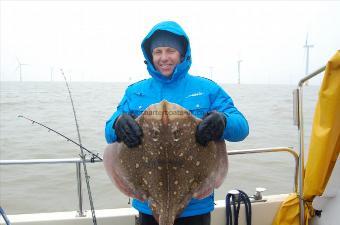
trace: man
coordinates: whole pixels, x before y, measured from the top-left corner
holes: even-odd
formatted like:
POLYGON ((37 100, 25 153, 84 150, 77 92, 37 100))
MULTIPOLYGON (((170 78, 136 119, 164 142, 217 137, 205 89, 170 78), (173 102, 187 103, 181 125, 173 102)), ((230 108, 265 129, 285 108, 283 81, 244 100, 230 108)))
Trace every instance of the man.
MULTIPOLYGON (((141 45, 148 71, 151 76, 151 78, 133 84, 128 87, 123 98, 119 104, 116 111, 106 123, 105 134, 108 143, 119 142, 123 142, 129 147, 137 147, 141 142, 141 138, 143 134, 142 130, 131 115, 139 116, 150 104, 157 103, 165 99, 170 102, 176 103, 187 109, 195 116, 203 119, 196 129, 196 141, 202 145, 206 145, 210 141, 222 139, 230 141, 241 141, 247 136, 249 131, 248 124, 245 118, 235 107, 232 100, 226 92, 214 82, 203 77, 193 76, 188 73, 192 60, 189 40, 185 32, 177 23, 170 21, 166 21, 155 25, 144 39, 141 45)), ((175 225, 185 224, 196 225, 194 224, 210 225, 210 213, 214 208, 214 200, 213 195, 200 200, 196 199, 192 199, 176 221, 175 225)), ((150 225, 157 224, 147 203, 134 199, 132 204, 140 213, 140 223, 143 225, 150 225)))

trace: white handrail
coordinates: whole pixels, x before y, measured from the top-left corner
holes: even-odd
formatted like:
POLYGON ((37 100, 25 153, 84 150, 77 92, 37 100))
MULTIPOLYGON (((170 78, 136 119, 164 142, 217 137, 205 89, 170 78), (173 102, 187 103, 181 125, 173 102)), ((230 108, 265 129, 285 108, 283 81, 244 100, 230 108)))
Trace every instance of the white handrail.
MULTIPOLYGON (((65 158, 61 159, 36 159, 14 160, 0 160, 0 165, 21 165, 44 164, 65 164, 76 163, 76 171, 78 199, 79 208, 77 216, 84 216, 85 214, 83 210, 83 199, 82 188, 81 173, 80 166, 81 168, 82 158, 65 158)), ((236 150, 232 150, 228 151, 228 155, 254 154, 259 153, 283 152, 288 152, 294 157, 295 161, 294 190, 296 193, 297 189, 298 165, 298 156, 296 152, 292 148, 284 147, 273 147, 271 148, 262 148, 252 149, 236 150)), ((85 162, 88 163, 92 163, 103 162, 97 159, 90 160, 92 159, 86 159, 85 162)))

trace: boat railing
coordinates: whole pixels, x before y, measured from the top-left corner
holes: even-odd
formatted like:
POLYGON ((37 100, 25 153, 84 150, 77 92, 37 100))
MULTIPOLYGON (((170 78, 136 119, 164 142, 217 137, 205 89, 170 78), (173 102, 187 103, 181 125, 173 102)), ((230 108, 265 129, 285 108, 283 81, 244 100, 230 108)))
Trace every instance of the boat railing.
POLYGON ((298 146, 299 154, 299 166, 298 175, 299 179, 298 184, 299 189, 298 192, 299 199, 300 219, 300 225, 305 225, 304 199, 303 192, 304 172, 304 168, 305 164, 304 159, 304 133, 303 100, 303 88, 307 81, 320 74, 326 69, 326 66, 322 66, 310 74, 304 77, 299 81, 298 86, 293 92, 293 113, 294 125, 298 126, 299 138, 299 148, 298 146))
MULTIPOLYGON (((76 166, 76 179, 77 185, 78 203, 78 207, 77 216, 85 216, 85 214, 83 208, 83 197, 82 186, 81 165, 83 160, 80 158, 63 158, 61 159, 36 159, 14 160, 0 160, 0 166, 3 165, 22 165, 43 164, 75 164, 76 166)), ((101 160, 95 159, 86 159, 85 162, 88 163, 101 162, 101 160)))
MULTIPOLYGON (((36 159, 14 160, 0 160, 0 165, 21 165, 44 164, 76 164, 76 177, 78 200, 78 207, 77 216, 85 216, 83 205, 82 179, 81 166, 82 162, 82 158, 66 158, 62 159, 36 159)), ((236 155, 249 154, 264 153, 285 152, 290 153, 294 157, 295 163, 294 177, 293 186, 294 192, 297 192, 298 182, 298 177, 299 159, 298 155, 292 148, 288 147, 273 147, 271 148, 262 148, 239 150, 232 150, 228 151, 228 155, 236 155)), ((94 160, 88 159, 85 163, 93 163, 102 162, 101 160, 95 159, 94 160)))

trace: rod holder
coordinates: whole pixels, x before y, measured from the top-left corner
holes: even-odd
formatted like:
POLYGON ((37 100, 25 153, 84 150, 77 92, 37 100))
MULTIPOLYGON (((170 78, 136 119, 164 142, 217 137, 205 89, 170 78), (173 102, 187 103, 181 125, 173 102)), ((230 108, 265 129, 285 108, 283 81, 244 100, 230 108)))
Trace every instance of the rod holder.
POLYGON ((82 186, 81 169, 81 164, 82 163, 78 162, 76 164, 76 170, 77 184, 78 202, 79 208, 77 212, 77 216, 80 217, 84 217, 86 216, 84 211, 83 208, 83 201, 82 186))

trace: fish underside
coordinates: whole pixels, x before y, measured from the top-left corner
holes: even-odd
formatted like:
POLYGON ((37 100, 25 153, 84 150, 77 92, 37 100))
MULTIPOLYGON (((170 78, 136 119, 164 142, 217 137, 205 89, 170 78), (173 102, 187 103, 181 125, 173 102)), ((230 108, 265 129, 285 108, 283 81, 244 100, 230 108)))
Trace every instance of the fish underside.
POLYGON ((109 176, 115 185, 126 195, 143 201, 147 201, 153 213, 153 215, 160 225, 173 225, 176 217, 180 215, 183 210, 192 198, 202 199, 210 195, 214 189, 221 185, 226 175, 228 164, 225 141, 210 142, 205 147, 198 144, 195 139, 195 132, 197 126, 201 120, 193 116, 189 111, 178 105, 165 101, 149 106, 136 120, 143 131, 142 143, 137 147, 133 148, 129 148, 123 143, 117 143, 109 145, 106 149, 104 155, 104 166, 109 176))

